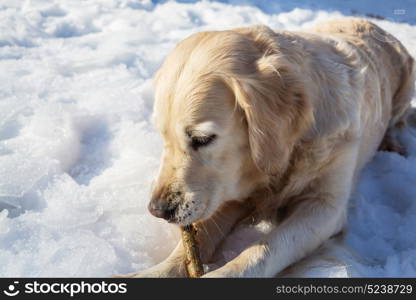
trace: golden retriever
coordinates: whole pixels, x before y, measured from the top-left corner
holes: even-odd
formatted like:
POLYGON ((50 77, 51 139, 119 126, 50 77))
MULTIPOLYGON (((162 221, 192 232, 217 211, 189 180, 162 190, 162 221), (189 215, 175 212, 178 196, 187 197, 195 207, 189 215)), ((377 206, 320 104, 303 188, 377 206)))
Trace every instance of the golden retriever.
MULTIPOLYGON (((207 272, 203 277, 272 277, 309 254, 332 236, 340 232, 345 224, 348 200, 361 169, 373 157, 379 146, 386 150, 404 151, 395 137, 395 129, 405 125, 414 86, 413 59, 397 39, 365 19, 345 18, 327 22, 305 32, 274 31, 265 26, 253 26, 229 30, 197 33, 180 42, 167 58, 157 74, 154 112, 157 126, 163 136, 164 148, 159 174, 154 184, 149 210, 154 215, 177 225, 195 224, 203 263, 210 263, 221 244, 238 225, 258 226, 261 235, 250 243, 237 256, 218 268, 207 272)), ((141 277, 169 277, 186 276, 183 247, 180 243, 166 260, 151 268, 131 275, 141 277)))

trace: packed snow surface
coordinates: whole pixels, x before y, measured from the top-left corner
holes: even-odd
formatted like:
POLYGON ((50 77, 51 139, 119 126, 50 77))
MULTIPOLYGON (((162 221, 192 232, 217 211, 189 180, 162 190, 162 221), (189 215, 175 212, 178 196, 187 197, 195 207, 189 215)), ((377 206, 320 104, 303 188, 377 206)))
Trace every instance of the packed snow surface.
MULTIPOLYGON (((410 1, 237 1, 176 3, 171 1, 160 2, 124 0, 56 1, 27 1, 1 0, 0 8, 0 276, 108 276, 136 271, 153 265, 169 254, 178 239, 178 233, 172 226, 151 216, 146 209, 151 181, 158 168, 162 143, 151 122, 153 96, 152 77, 166 55, 180 40, 197 31, 223 29, 253 24, 264 24, 277 29, 302 29, 321 21, 346 15, 376 15, 374 21, 400 39, 412 54, 416 57, 416 14, 410 1)), ((363 172, 356 191, 352 198, 347 233, 344 239, 331 241, 316 254, 293 269, 291 276, 416 276, 416 129, 408 129, 400 136, 410 154, 406 158, 393 153, 379 152, 363 172)))

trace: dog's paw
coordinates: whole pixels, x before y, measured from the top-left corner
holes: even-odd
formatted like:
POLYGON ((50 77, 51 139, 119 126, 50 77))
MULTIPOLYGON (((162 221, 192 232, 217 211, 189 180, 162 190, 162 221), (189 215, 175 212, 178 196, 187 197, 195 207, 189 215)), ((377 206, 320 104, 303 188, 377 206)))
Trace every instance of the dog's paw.
POLYGON ((168 276, 163 276, 163 273, 155 271, 148 270, 139 271, 139 272, 123 275, 117 275, 112 277, 115 278, 159 278, 170 277, 168 276))
POLYGON ((169 277, 167 272, 162 272, 161 270, 157 270, 147 269, 146 270, 140 271, 136 273, 130 274, 131 276, 128 277, 132 278, 162 278, 169 277))
POLYGON ((214 270, 203 275, 201 278, 224 278, 235 277, 230 274, 224 270, 220 269, 214 270))
POLYGON ((221 275, 223 274, 219 274, 214 272, 210 272, 208 273, 203 275, 201 278, 224 278, 226 277, 221 275))
POLYGON ((157 265, 147 269, 138 272, 120 276, 114 276, 117 278, 167 278, 178 277, 182 277, 184 276, 173 267, 169 265, 161 264, 162 265, 157 265))

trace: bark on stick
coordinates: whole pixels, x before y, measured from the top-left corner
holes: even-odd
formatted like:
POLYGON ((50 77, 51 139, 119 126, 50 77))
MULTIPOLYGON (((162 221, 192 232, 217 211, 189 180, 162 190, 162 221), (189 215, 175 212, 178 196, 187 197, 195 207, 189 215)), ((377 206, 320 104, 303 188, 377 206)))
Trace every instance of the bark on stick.
POLYGON ((201 277, 204 273, 202 263, 200 259, 198 246, 197 242, 195 238, 196 231, 193 225, 188 225, 183 227, 182 228, 182 240, 186 255, 185 262, 188 275, 191 278, 196 278, 201 277))

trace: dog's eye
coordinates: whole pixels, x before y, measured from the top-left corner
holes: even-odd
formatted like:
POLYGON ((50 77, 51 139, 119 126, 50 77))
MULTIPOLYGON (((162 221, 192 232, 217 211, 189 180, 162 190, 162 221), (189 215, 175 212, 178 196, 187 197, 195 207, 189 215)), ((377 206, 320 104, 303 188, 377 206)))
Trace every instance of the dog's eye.
POLYGON ((205 146, 206 146, 212 142, 216 137, 216 136, 214 133, 213 135, 200 137, 195 137, 195 136, 191 138, 191 146, 194 150, 198 150, 198 148, 205 146))

